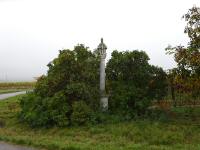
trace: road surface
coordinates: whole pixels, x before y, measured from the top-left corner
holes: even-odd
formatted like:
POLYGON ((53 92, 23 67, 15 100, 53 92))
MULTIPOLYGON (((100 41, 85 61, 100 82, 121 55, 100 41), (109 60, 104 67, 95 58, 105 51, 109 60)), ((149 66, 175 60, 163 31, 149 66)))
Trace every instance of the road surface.
POLYGON ((14 145, 12 144, 8 144, 4 142, 0 142, 0 150, 37 150, 35 149, 26 147, 14 145))
POLYGON ((22 94, 25 94, 27 92, 25 91, 20 91, 22 92, 9 93, 4 94, 0 94, 0 100, 1 100, 11 97, 22 94))

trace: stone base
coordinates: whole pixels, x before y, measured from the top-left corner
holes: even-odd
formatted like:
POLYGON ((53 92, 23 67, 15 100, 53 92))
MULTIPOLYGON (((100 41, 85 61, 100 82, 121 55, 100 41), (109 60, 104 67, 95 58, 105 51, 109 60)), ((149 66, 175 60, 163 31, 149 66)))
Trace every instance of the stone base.
POLYGON ((108 97, 106 96, 104 96, 100 98, 100 104, 102 111, 107 111, 108 109, 108 97))

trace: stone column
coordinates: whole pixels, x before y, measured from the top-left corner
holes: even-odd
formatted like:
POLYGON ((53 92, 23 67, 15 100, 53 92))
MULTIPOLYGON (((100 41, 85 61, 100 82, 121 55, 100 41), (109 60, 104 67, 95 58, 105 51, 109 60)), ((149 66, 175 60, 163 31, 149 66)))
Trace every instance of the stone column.
POLYGON ((105 92, 105 59, 103 58, 101 58, 100 65, 100 92, 103 93, 105 92))
POLYGON ((105 91, 105 65, 106 51, 107 47, 106 46, 103 42, 103 39, 101 39, 101 43, 99 45, 97 49, 98 49, 100 56, 100 98, 101 96, 100 100, 100 104, 102 111, 107 111, 108 107, 108 98, 105 91))

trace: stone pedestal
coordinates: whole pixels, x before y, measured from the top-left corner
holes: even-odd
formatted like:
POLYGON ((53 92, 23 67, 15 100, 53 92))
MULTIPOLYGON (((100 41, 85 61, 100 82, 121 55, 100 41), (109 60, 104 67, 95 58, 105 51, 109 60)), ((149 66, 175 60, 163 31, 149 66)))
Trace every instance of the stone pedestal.
POLYGON ((101 110, 103 111, 107 111, 108 109, 108 96, 102 96, 100 99, 101 110))

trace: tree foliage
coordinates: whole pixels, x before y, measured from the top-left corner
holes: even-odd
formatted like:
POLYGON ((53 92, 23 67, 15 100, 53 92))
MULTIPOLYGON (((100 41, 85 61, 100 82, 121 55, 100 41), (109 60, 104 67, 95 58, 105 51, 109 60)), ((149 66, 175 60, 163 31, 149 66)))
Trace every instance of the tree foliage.
POLYGON ((60 50, 58 57, 48 64, 49 69, 47 75, 40 78, 37 83, 33 92, 22 98, 21 103, 22 110, 20 116, 21 120, 28 122, 32 126, 41 126, 56 125, 63 126, 71 124, 71 118, 72 114, 77 114, 75 111, 78 110, 79 115, 80 114, 85 112, 80 112, 85 110, 85 105, 79 105, 84 107, 83 109, 78 109, 73 110, 74 103, 78 104, 77 101, 82 101, 89 107, 93 109, 98 109, 99 99, 99 94, 98 90, 99 84, 99 61, 97 57, 83 45, 75 46, 74 50, 60 50))
POLYGON ((162 99, 163 95, 165 97, 167 84, 166 83, 166 75, 164 71, 160 68, 152 66, 148 63, 149 58, 147 54, 143 51, 139 51, 135 50, 136 51, 127 51, 123 52, 113 51, 111 59, 107 63, 106 71, 108 86, 108 90, 110 93, 109 106, 112 111, 122 111, 120 112, 126 111, 130 112, 134 115, 140 115, 144 114, 150 104, 151 100, 156 99, 162 99))
MULTIPOLYGON (((83 45, 78 45, 72 50, 65 50, 59 51, 58 57, 48 64, 49 69, 46 76, 43 76, 39 78, 34 91, 29 93, 21 99, 21 106, 22 110, 20 114, 21 120, 29 123, 32 127, 43 126, 50 126, 54 125, 61 126, 66 126, 71 124, 78 125, 86 124, 90 120, 98 120, 99 98, 99 56, 91 52, 83 45)), ((144 51, 129 51, 123 52, 113 51, 112 57, 107 64, 106 70, 107 78, 107 93, 109 93, 109 111, 115 113, 121 111, 132 115, 130 116, 143 115, 147 109, 153 99, 161 99, 166 93, 166 75, 162 68, 152 66, 148 63, 149 57, 144 51)))
POLYGON ((170 75, 168 76, 172 77, 173 75, 173 80, 171 77, 171 84, 173 84, 173 88, 183 93, 187 93, 191 95, 194 98, 199 96, 200 94, 200 42, 200 8, 195 6, 190 9, 189 10, 183 17, 187 23, 184 31, 188 36, 190 41, 189 42, 187 46, 187 47, 182 46, 172 47, 170 46, 166 48, 168 54, 173 54, 174 58, 177 63, 177 68, 174 69, 174 71, 170 71, 170 75))

